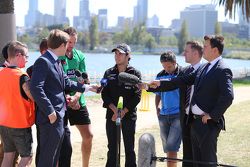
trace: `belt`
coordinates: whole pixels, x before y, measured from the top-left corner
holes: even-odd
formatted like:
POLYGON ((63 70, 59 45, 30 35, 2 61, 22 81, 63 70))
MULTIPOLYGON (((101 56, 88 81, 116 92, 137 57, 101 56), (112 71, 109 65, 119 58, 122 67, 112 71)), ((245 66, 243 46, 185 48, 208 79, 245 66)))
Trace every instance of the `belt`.
POLYGON ((193 114, 193 118, 196 119, 203 119, 201 118, 205 115, 199 115, 193 114))

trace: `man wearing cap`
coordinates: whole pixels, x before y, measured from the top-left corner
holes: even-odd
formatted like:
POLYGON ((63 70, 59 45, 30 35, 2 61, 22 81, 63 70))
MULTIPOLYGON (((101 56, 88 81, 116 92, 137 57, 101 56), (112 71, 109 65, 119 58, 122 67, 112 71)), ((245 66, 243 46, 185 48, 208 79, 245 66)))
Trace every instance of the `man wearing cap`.
POLYGON ((141 79, 141 73, 133 67, 129 65, 131 51, 130 47, 126 44, 122 43, 112 50, 115 54, 115 59, 116 65, 106 70, 104 74, 104 78, 107 79, 107 85, 103 89, 102 93, 103 105, 104 108, 107 108, 106 117, 106 131, 108 142, 108 149, 106 167, 115 167, 116 163, 116 126, 115 121, 117 117, 117 113, 118 111, 117 106, 119 97, 123 97, 123 108, 121 111, 121 116, 122 120, 121 122, 122 132, 125 150, 125 156, 126 158, 125 163, 125 167, 136 167, 136 158, 134 149, 135 131, 137 115, 136 114, 136 107, 140 100, 141 96, 141 92, 138 87, 131 85, 118 82, 118 74, 121 72, 125 72, 136 76, 141 79))

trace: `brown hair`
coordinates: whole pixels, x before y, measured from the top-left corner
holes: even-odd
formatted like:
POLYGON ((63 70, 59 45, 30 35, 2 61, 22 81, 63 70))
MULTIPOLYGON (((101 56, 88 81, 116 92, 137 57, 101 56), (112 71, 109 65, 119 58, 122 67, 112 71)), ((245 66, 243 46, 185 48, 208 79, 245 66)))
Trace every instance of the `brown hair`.
POLYGON ((69 28, 65 28, 63 31, 67 33, 68 35, 72 36, 77 35, 77 33, 76 29, 72 27, 67 27, 69 28))
POLYGON ((69 39, 69 35, 63 31, 58 29, 54 29, 52 30, 51 30, 49 35, 47 43, 49 48, 54 49, 58 48, 62 45, 60 44, 64 44, 66 45, 69 39))
POLYGON ((197 50, 201 58, 203 54, 203 46, 200 42, 196 41, 188 41, 187 40, 186 45, 190 45, 191 47, 191 49, 196 50, 197 50))
POLYGON ((45 38, 41 40, 43 41, 40 42, 39 48, 40 52, 41 52, 48 49, 48 46, 47 41, 49 41, 45 38))
POLYGON ((12 41, 9 43, 8 52, 8 57, 10 58, 14 58, 18 52, 19 53, 20 53, 24 55, 25 53, 25 48, 28 49, 27 45, 22 43, 18 41, 12 41))
POLYGON ((222 54, 224 47, 224 37, 220 35, 206 35, 205 37, 204 35, 204 40, 209 40, 210 42, 211 47, 214 48, 216 47, 218 50, 220 54, 222 54))

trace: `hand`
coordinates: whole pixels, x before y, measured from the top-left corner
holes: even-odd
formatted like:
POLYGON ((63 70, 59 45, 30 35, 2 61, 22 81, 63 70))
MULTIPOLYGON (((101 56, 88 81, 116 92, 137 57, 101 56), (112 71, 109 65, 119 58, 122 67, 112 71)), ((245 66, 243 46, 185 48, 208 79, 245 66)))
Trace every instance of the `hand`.
POLYGON ((71 96, 70 95, 66 95, 66 100, 67 104, 70 103, 71 99, 71 96))
POLYGON ((114 121, 115 122, 118 116, 118 113, 116 112, 115 111, 112 117, 112 121, 114 121))
POLYGON ((154 89, 160 86, 160 80, 153 80, 155 81, 151 81, 149 84, 149 87, 151 88, 155 88, 154 89))
POLYGON ((92 84, 94 85, 90 85, 89 90, 93 92, 97 93, 97 91, 100 86, 96 85, 98 84, 92 84))
POLYGON ((202 115, 202 122, 205 124, 207 124, 207 122, 210 118, 211 119, 210 115, 206 113, 205 113, 203 117, 202 115))
POLYGON ((56 119, 57 121, 57 116, 55 111, 48 116, 48 117, 51 124, 55 123, 56 119))
POLYGON ((74 110, 79 110, 81 106, 80 105, 78 101, 76 101, 78 102, 74 104, 70 103, 68 104, 68 108, 69 107, 74 110))
POLYGON ((71 97, 69 103, 69 104, 73 106, 77 104, 79 101, 80 96, 76 95, 72 96, 71 97))
POLYGON ((137 84, 137 86, 141 91, 143 89, 148 90, 148 84, 146 83, 141 83, 137 84))
POLYGON ((156 112, 158 117, 160 115, 160 111, 161 109, 160 108, 156 108, 156 112))

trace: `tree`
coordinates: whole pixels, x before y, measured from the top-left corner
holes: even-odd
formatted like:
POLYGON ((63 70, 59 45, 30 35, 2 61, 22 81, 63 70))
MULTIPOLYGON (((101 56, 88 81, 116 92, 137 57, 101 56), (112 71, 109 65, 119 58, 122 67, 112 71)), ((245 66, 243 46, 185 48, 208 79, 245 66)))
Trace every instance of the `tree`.
POLYGON ((250 0, 217 0, 219 1, 219 5, 224 5, 225 9, 225 14, 226 16, 228 12, 229 13, 229 17, 232 18, 232 15, 235 19, 235 13, 237 8, 241 8, 239 9, 241 10, 243 15, 247 20, 248 21, 249 21, 250 15, 250 0))
POLYGON ((151 34, 146 34, 148 35, 144 38, 146 38, 145 43, 145 47, 149 50, 147 51, 152 52, 152 49, 155 48, 156 44, 155 39, 151 34))
POLYGON ((178 50, 180 55, 184 50, 185 43, 188 41, 188 35, 189 37, 187 29, 187 25, 186 21, 183 21, 181 28, 181 29, 178 40, 178 50))
POLYGON ((89 36, 90 42, 90 50, 94 50, 94 49, 98 44, 99 39, 98 38, 99 34, 98 36, 98 23, 96 15, 95 17, 94 15, 91 19, 91 23, 89 27, 89 34, 90 38, 89 36))
MULTIPOLYGON (((1 24, 0 39, 0 51, 1 51, 3 47, 7 42, 12 40, 16 40, 16 25, 14 11, 14 0, 0 0, 0 23, 3 23, 1 24)), ((4 61, 2 56, 0 56, 0 63, 2 64, 3 60, 4 61)))
POLYGON ((215 33, 214 31, 215 35, 222 35, 222 33, 221 26, 219 22, 216 22, 215 27, 215 33))

